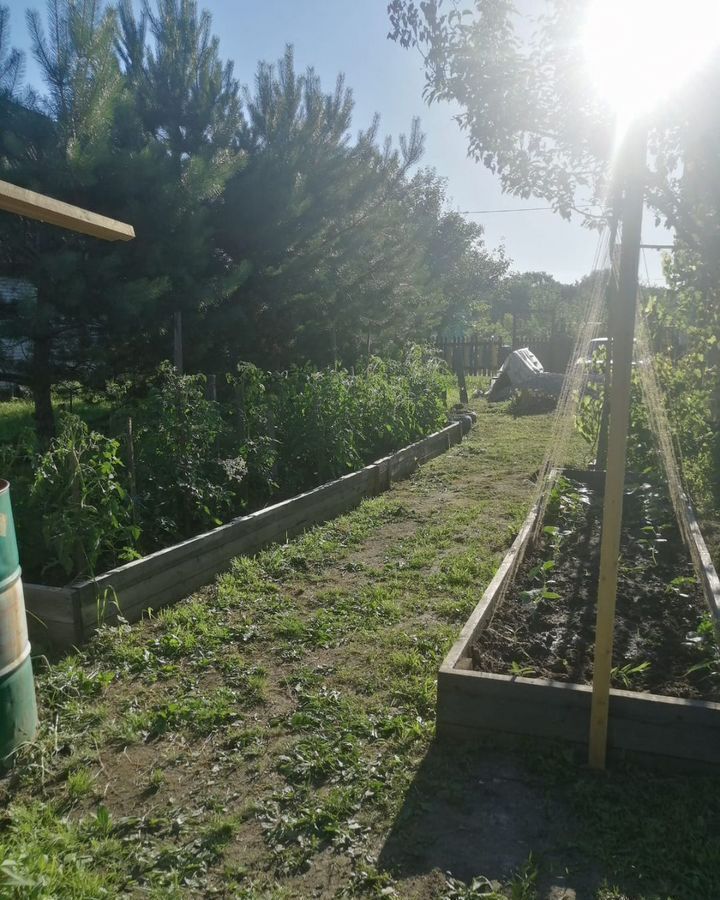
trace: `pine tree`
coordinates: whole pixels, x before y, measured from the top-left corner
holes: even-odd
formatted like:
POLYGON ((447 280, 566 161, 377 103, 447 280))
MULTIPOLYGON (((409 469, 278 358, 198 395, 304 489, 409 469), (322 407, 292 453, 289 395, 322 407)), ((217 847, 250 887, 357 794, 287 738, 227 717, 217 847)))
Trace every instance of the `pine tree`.
POLYGON ((340 76, 332 92, 325 93, 316 74, 311 69, 300 75, 295 70, 291 47, 276 66, 260 63, 253 92, 246 91, 240 145, 247 157, 245 168, 230 181, 224 202, 220 243, 231 258, 248 262, 252 273, 223 314, 226 332, 240 337, 234 347, 225 346, 228 362, 236 353, 277 366, 309 359, 322 364, 347 356, 367 327, 361 326, 361 315, 367 316, 373 283, 387 304, 391 299, 379 282, 399 265, 406 247, 388 245, 385 232, 392 205, 403 190, 405 175, 422 154, 422 138, 417 123, 398 151, 378 146, 378 121, 351 142, 352 96, 340 76))
POLYGON ((22 53, 18 50, 11 47, 9 33, 10 27, 10 14, 8 6, 0 5, 0 96, 9 97, 13 96, 19 86, 23 74, 24 60, 22 53))
MULTIPOLYGON (((132 167, 132 149, 123 145, 117 125, 123 108, 124 84, 115 52, 116 18, 112 9, 103 10, 99 3, 50 0, 47 9, 47 31, 38 13, 27 14, 34 52, 42 72, 47 92, 39 99, 27 94, 21 103, 5 100, 6 124, 0 144, 0 171, 9 181, 112 217, 132 221, 138 193, 147 192, 148 182, 137 181, 127 169, 132 167), (134 184, 135 195, 126 190, 134 184)), ((128 328, 129 314, 142 301, 151 301, 163 284, 129 267, 126 245, 108 244, 61 229, 4 215, 0 219, 0 260, 4 272, 15 276, 31 286, 12 310, 11 332, 32 348, 23 373, 19 373, 33 391, 37 431, 46 440, 55 430, 50 390, 56 382, 70 377, 90 380, 94 371, 107 371, 107 337, 120 321, 128 328)))
POLYGON ((122 0, 119 7, 120 35, 117 45, 121 63, 130 87, 147 148, 161 168, 164 220, 152 233, 153 251, 168 279, 169 289, 159 311, 154 356, 170 354, 168 335, 174 317, 181 313, 186 331, 193 334, 193 341, 186 345, 186 364, 199 365, 204 351, 210 353, 211 339, 205 320, 207 312, 223 302, 244 276, 244 268, 216 251, 215 224, 225 185, 243 163, 236 144, 240 118, 239 86, 233 76, 233 64, 220 61, 218 39, 211 34, 211 17, 207 11, 199 12, 194 0, 158 0, 154 8, 145 2, 140 15, 136 17, 130 0, 122 0))

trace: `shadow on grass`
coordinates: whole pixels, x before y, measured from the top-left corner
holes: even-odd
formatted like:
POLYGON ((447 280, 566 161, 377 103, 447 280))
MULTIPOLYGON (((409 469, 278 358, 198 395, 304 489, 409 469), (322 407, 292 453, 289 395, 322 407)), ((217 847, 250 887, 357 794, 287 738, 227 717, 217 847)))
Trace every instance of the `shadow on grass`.
POLYGON ((618 765, 608 773, 593 773, 582 767, 582 758, 563 748, 539 749, 527 745, 516 751, 487 746, 471 748, 435 741, 422 762, 381 851, 378 865, 398 879, 411 878, 439 870, 467 883, 479 875, 506 884, 531 858, 537 869, 537 897, 558 900, 618 900, 717 900, 720 894, 720 775, 664 775, 618 765))

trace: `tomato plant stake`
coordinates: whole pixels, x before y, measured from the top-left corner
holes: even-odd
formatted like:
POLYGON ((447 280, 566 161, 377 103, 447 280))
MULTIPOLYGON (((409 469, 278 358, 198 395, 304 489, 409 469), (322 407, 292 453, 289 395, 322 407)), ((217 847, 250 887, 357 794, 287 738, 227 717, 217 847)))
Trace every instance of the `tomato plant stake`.
POLYGON ((622 203, 622 241, 618 282, 618 299, 612 335, 612 367, 610 377, 608 446, 603 511, 590 729, 589 746, 589 763, 592 768, 605 768, 613 641, 627 440, 631 390, 632 364, 645 179, 647 134, 643 126, 638 124, 627 134, 621 153, 625 188, 622 203))

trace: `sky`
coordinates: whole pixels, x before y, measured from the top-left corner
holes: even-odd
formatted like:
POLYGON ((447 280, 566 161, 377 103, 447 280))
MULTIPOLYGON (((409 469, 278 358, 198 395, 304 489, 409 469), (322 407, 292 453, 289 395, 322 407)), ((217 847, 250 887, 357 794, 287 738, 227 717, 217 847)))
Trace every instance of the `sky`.
MULTIPOLYGON (((467 157, 467 139, 453 119, 453 109, 447 104, 426 105, 422 97, 424 79, 421 56, 388 40, 387 0, 203 0, 198 2, 212 13, 214 31, 219 37, 222 57, 234 61, 236 77, 244 84, 252 84, 258 60, 276 61, 288 43, 294 45, 297 70, 313 65, 328 91, 333 88, 338 73, 343 72, 355 99, 353 130, 367 127, 376 112, 381 116, 381 134, 394 137, 409 131, 412 118, 418 116, 426 136, 425 153, 421 165, 433 167, 447 179, 451 207, 460 211, 515 210, 511 212, 474 214, 467 217, 484 225, 486 245, 492 249, 502 244, 516 271, 547 271, 563 282, 574 282, 591 271, 598 241, 597 233, 565 221, 551 211, 520 211, 528 207, 547 206, 543 200, 522 200, 502 193, 498 179, 480 164, 467 157)), ((11 8, 11 43, 27 52, 27 80, 38 86, 38 69, 31 56, 24 16, 28 5, 42 9, 44 4, 15 0, 4 0, 11 8)), ((670 243, 670 234, 654 227, 651 215, 646 215, 643 240, 653 243, 670 243)), ((661 282, 659 252, 646 250, 645 261, 651 282, 661 282)))

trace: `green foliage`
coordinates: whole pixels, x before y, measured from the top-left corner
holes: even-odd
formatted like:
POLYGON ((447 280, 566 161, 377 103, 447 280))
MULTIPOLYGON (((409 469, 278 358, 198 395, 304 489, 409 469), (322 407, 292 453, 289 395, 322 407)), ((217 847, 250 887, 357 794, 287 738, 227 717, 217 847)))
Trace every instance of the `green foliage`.
MULTIPOLYGON (((659 473, 660 461, 657 452, 655 439, 650 428, 645 401, 643 396, 639 371, 635 368, 632 372, 630 414, 627 449, 627 466, 635 472, 648 474, 654 472, 659 473)), ((591 384, 580 399, 576 419, 576 430, 594 452, 597 448, 602 420, 604 385, 595 385, 591 384)), ((596 352, 592 365, 592 372, 604 376, 606 371, 605 351, 601 349, 596 352)), ((654 364, 650 361, 639 361, 638 365, 654 364)))
MULTIPOLYGON (((445 181, 432 171, 413 171, 423 155, 423 138, 416 120, 395 147, 381 142, 377 118, 353 138, 353 98, 342 78, 327 92, 314 71, 297 72, 290 46, 277 64, 259 63, 254 89, 242 91, 212 32, 210 16, 190 0, 157 0, 137 10, 125 0, 116 8, 50 0, 46 35, 41 14, 30 16, 32 42, 47 89, 43 97, 1 94, 0 171, 13 181, 134 224, 138 240, 111 245, 30 223, 31 240, 0 215, 0 266, 28 282, 27 296, 5 311, 9 336, 27 342, 28 360, 11 376, 33 392, 39 432, 47 442, 55 430, 50 399, 52 385, 69 377, 97 387, 112 373, 150 373, 168 355, 170 326, 176 313, 182 313, 184 368, 190 371, 231 371, 242 359, 275 371, 303 365, 359 367, 371 352, 399 357, 409 341, 430 339, 435 333, 489 323, 490 301, 509 265, 502 252, 489 253, 482 243, 482 228, 449 210, 445 181)), ((7 14, 3 11, 0 79, 15 84, 21 56, 7 48, 7 14)), ((247 456, 267 457, 267 447, 247 447, 247 456)))
MULTIPOLYGON (((685 479, 696 501, 705 508, 720 508, 720 349, 720 309, 715 278, 718 250, 706 247, 707 254, 713 253, 712 259, 679 246, 678 251, 666 265, 666 274, 671 290, 654 292, 646 301, 645 310, 657 353, 655 359, 656 371, 666 397, 666 406, 678 448, 681 454, 685 479)), ((712 233, 712 224, 706 224, 706 232, 712 233)))
POLYGON ((231 508, 234 488, 242 481, 247 467, 241 457, 221 458, 225 427, 218 404, 205 399, 205 376, 181 376, 168 364, 162 366, 147 398, 140 410, 136 454, 138 475, 139 513, 147 531, 161 542, 220 524, 222 518, 231 508))
POLYGON ((232 387, 235 410, 230 415, 234 439, 237 443, 237 455, 246 462, 247 473, 242 485, 241 495, 246 501, 254 503, 266 500, 278 488, 276 467, 277 453, 277 442, 274 435, 273 407, 266 384, 268 375, 252 363, 239 362, 235 373, 227 374, 227 382, 232 387))
POLYGON ((19 82, 22 73, 23 61, 22 54, 9 46, 9 8, 0 5, 0 94, 12 95, 19 82))
POLYGON ((627 690, 637 689, 637 681, 651 666, 651 662, 646 661, 639 663, 628 663, 622 666, 616 666, 611 669, 610 675, 613 683, 627 690))
POLYGON ((460 107, 458 118, 467 133, 470 154, 499 176, 504 191, 526 198, 532 195, 546 198, 567 218, 577 206, 576 194, 589 189, 600 197, 605 186, 606 166, 613 148, 613 112, 606 106, 591 99, 596 95, 578 47, 587 7, 585 3, 554 0, 530 23, 521 21, 511 0, 476 0, 462 8, 442 0, 418 4, 410 0, 391 0, 388 5, 392 38, 405 47, 419 47, 425 61, 425 97, 428 102, 456 102, 460 107))
POLYGON ((443 363, 421 348, 412 348, 401 362, 371 358, 365 371, 293 369, 279 374, 266 373, 251 364, 243 364, 227 379, 233 393, 220 403, 206 399, 206 377, 180 374, 165 363, 149 383, 114 383, 110 388, 114 408, 103 407, 107 424, 118 436, 106 437, 70 413, 60 413, 60 433, 43 454, 31 429, 22 430, 14 443, 0 444, 0 458, 5 476, 11 479, 16 522, 26 572, 54 579, 92 573, 208 529, 279 496, 289 496, 352 471, 445 425, 446 417, 444 394, 447 374, 443 363), (128 418, 133 418, 132 447, 128 430, 128 418))
POLYGON ((74 822, 62 817, 56 804, 32 803, 8 809, 11 826, 0 847, 0 893, 3 897, 32 900, 55 896, 86 900, 116 896, 122 892, 127 878, 119 876, 118 869, 126 856, 114 834, 106 807, 100 807, 96 815, 74 822), (102 872, 94 866, 94 860, 104 858, 107 864, 102 872))
POLYGON ((276 383, 278 462, 279 483, 298 490, 307 484, 309 472, 316 483, 331 479, 407 444, 440 427, 444 421, 444 366, 432 357, 426 358, 420 348, 413 348, 402 363, 386 362, 372 357, 364 373, 352 375, 342 370, 328 370, 313 373, 306 370, 291 370, 276 383))
POLYGON ((66 413, 61 419, 60 432, 48 450, 37 461, 30 499, 33 513, 41 523, 45 546, 49 554, 43 568, 51 568, 57 565, 68 575, 94 574, 105 564, 134 558, 137 554, 134 548, 140 536, 140 528, 134 524, 131 500, 120 482, 122 463, 119 456, 119 442, 93 431, 78 417, 66 413))

